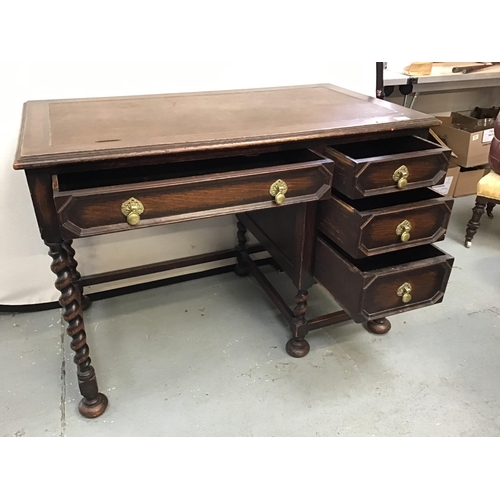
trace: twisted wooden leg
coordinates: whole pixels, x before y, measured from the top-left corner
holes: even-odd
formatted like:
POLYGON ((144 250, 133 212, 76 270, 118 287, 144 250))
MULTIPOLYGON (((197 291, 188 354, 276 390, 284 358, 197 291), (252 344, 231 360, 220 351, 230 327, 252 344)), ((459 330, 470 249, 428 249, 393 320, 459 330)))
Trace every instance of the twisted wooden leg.
POLYGON ((70 346, 75 353, 74 361, 77 366, 77 375, 80 391, 83 397, 78 406, 80 414, 88 418, 98 417, 104 412, 108 404, 107 398, 103 393, 99 393, 94 369, 91 364, 84 326, 80 290, 73 282, 73 276, 70 264, 70 260, 62 242, 56 243, 46 243, 49 248, 49 254, 52 258, 51 270, 56 274, 57 278, 55 284, 56 288, 61 292, 59 302, 64 309, 63 318, 68 323, 67 332, 72 339, 70 346))
POLYGON ((247 276, 250 272, 250 268, 248 264, 244 262, 242 256, 241 258, 240 252, 245 251, 246 247, 247 240, 246 235, 247 230, 244 224, 237 220, 237 229, 238 227, 237 235, 238 245, 236 246, 237 254, 237 263, 234 270, 237 275, 242 277, 247 276))
POLYGON ((468 223, 466 229, 465 246, 469 249, 472 245, 472 239, 476 233, 480 225, 480 217, 484 214, 486 203, 478 197, 476 200, 475 206, 472 208, 473 213, 472 217, 468 223))
POLYGON ((77 269, 78 263, 75 259, 75 251, 72 246, 73 240, 68 240, 63 243, 63 249, 65 250, 68 257, 68 261, 72 276, 72 280, 79 288, 82 300, 82 307, 83 311, 89 308, 91 304, 91 299, 83 293, 83 288, 81 280, 81 276, 77 269))
POLYGON ((375 334, 384 334, 388 332, 391 328, 391 324, 389 320, 386 318, 379 318, 381 319, 372 320, 367 322, 367 329, 371 332, 375 334))
MULTIPOLYGON (((286 343, 286 350, 289 355, 293 357, 300 358, 308 354, 310 347, 309 343, 305 340, 304 336, 299 334, 297 328, 295 328, 294 336, 286 343)), ((299 290, 296 296, 295 295, 296 306, 294 310, 294 322, 296 326, 304 325, 307 321, 305 314, 307 310, 307 300, 308 292, 304 290, 299 290)))

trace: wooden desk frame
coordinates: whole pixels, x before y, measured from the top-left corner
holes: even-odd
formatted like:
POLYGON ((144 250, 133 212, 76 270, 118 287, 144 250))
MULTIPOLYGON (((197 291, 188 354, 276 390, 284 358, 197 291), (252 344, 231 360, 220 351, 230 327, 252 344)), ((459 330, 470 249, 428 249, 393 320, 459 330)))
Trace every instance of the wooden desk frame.
MULTIPOLYGON (((406 135, 425 135, 429 127, 438 124, 434 118, 381 101, 363 96, 328 85, 318 85, 277 89, 185 94, 159 96, 160 103, 172 111, 178 101, 185 107, 177 117, 178 123, 187 123, 184 130, 177 130, 175 121, 166 125, 167 135, 133 141, 133 125, 124 131, 127 142, 114 144, 113 129, 104 127, 102 133, 109 132, 103 141, 78 143, 78 133, 71 134, 72 123, 60 107, 75 105, 84 110, 109 109, 108 118, 116 121, 115 113, 132 101, 138 107, 146 102, 148 110, 154 109, 147 97, 60 101, 36 101, 26 104, 15 168, 25 170, 42 239, 48 247, 65 320, 73 351, 80 391, 83 397, 79 404, 79 411, 86 418, 101 416, 108 404, 107 396, 99 392, 86 335, 83 312, 91 303, 83 293, 85 286, 220 260, 237 256, 235 271, 240 276, 252 274, 289 323, 292 336, 285 347, 290 355, 302 358, 310 349, 305 337, 309 331, 348 320, 350 316, 344 310, 307 320, 307 289, 316 282, 313 274, 318 202, 329 197, 329 191, 321 190, 276 206, 272 200, 237 207, 229 205, 209 214, 195 211, 191 219, 230 214, 237 215, 237 245, 235 249, 82 277, 78 270, 70 232, 62 217, 64 207, 56 206, 57 175, 84 172, 97 175, 100 171, 132 167, 138 173, 149 165, 176 164, 197 160, 261 155, 271 153, 311 149, 321 154, 327 146, 338 144, 406 135), (250 255, 264 247, 280 267, 286 271, 297 290, 295 308, 291 308, 266 278, 250 255), (213 122, 222 129, 217 134, 210 129, 194 134, 188 134, 191 121, 201 112, 192 103, 204 102, 203 116, 218 118, 221 112, 226 120, 213 122), (270 237, 265 224, 273 224, 294 235, 289 256, 270 237), (255 235, 263 247, 247 248, 246 230, 255 235), (56 109, 60 122, 50 115, 50 109, 56 109)), ((389 331, 390 324, 385 317, 368 322, 369 329, 377 334, 389 331)), ((82 124, 81 137, 96 135, 82 124)), ((163 223, 179 222, 187 219, 174 217, 163 223)), ((79 118, 77 113, 74 117, 77 132, 79 118)), ((157 122, 150 121, 146 126, 157 127, 157 122)), ((223 191, 212 193, 215 199, 223 191)), ((93 117, 85 115, 86 124, 93 117)), ((105 192, 98 186, 95 193, 105 192)), ((118 226, 116 230, 133 229, 118 226)))

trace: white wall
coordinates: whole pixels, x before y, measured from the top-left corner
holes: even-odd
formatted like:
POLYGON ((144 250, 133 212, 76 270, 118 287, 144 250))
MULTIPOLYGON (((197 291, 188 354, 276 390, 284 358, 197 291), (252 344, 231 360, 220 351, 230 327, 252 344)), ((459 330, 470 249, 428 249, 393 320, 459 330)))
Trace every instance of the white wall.
MULTIPOLYGON (((375 63, 294 62, 280 61, 263 63, 241 62, 94 62, 65 63, 45 62, 11 62, 2 64, 2 73, 9 76, 0 80, 0 223, 2 238, 0 265, 0 305, 31 304, 58 300, 58 294, 53 285, 55 276, 50 272, 47 250, 40 238, 24 174, 12 169, 23 103, 28 100, 127 95, 246 88, 328 82, 370 95, 375 94, 375 63)), ((76 257, 80 262, 80 273, 86 274, 135 265, 230 248, 235 245, 234 217, 223 217, 209 220, 84 239, 75 241, 76 257)), ((188 269, 155 275, 154 279, 185 273, 188 269)), ((212 266, 201 266, 196 269, 205 269, 212 266)), ((132 284, 129 280, 118 285, 132 284)))

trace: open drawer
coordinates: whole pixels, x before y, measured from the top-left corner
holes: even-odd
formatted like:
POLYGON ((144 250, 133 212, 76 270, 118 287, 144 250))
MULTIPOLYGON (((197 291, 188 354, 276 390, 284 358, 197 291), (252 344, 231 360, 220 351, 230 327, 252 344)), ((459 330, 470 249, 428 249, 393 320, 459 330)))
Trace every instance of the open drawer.
POLYGON ((443 298, 454 260, 452 256, 448 255, 432 245, 428 245, 358 260, 352 259, 332 242, 325 237, 320 236, 317 240, 316 257, 314 271, 314 278, 327 289, 346 312, 351 316, 354 321, 359 323, 427 306, 441 302, 443 298))
POLYGON ((352 199, 424 187, 429 187, 443 182, 445 177, 451 151, 432 142, 416 136, 407 136, 345 144, 326 148, 325 155, 335 161, 335 175, 332 187, 352 199))
POLYGON ((95 171, 90 175, 84 172, 62 173, 53 176, 55 205, 66 236, 73 238, 126 230, 261 209, 270 208, 325 199, 330 196, 333 162, 306 149, 249 156, 244 156, 148 166, 142 166, 95 171))
POLYGON ((333 192, 329 199, 320 203, 319 222, 319 230, 326 235, 350 255, 356 259, 435 242, 444 238, 449 221, 454 199, 446 198, 428 188, 408 191, 355 200, 350 200, 341 194, 333 192))

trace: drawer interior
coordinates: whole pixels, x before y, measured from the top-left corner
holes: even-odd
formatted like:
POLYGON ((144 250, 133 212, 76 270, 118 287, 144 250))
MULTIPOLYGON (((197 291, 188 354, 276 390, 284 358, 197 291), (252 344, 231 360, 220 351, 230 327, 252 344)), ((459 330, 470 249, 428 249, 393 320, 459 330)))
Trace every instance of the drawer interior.
POLYGON ((352 207, 359 212, 375 210, 393 206, 413 203, 435 199, 443 199, 442 195, 428 188, 421 188, 423 189, 409 190, 400 192, 381 195, 373 197, 352 200, 337 191, 334 191, 334 195, 341 200, 352 207))
POLYGON ((368 158, 393 155, 418 152, 427 150, 438 149, 442 149, 441 146, 415 136, 400 137, 368 141, 332 146, 332 148, 345 155, 353 159, 358 160, 368 158))
POLYGON ((443 252, 436 247, 432 245, 421 246, 397 251, 379 255, 372 256, 360 259, 355 259, 350 256, 331 240, 327 236, 322 234, 320 237, 347 261, 357 268, 362 272, 369 272, 379 270, 385 268, 403 265, 422 260, 444 256, 443 252))
POLYGON ((279 166, 317 161, 325 161, 325 159, 306 149, 266 153, 254 156, 240 156, 175 163, 168 163, 153 165, 130 167, 84 172, 58 173, 58 179, 59 191, 67 191, 81 189, 120 185, 204 175, 279 166))

